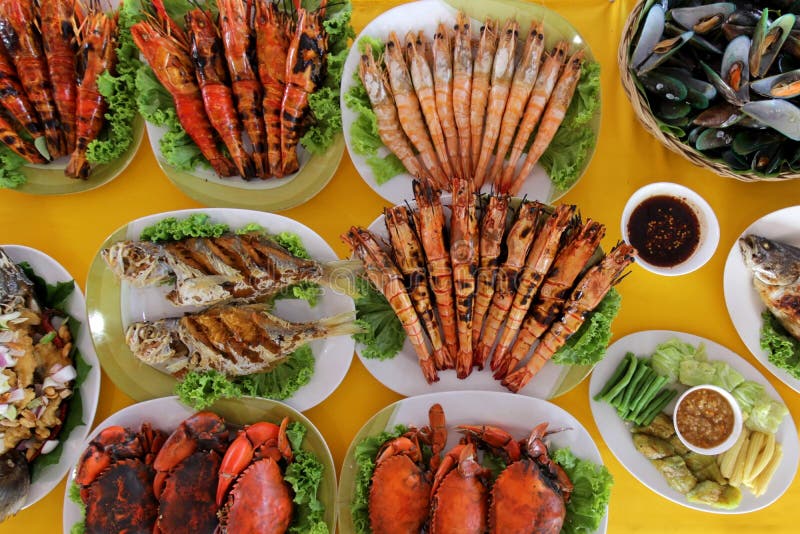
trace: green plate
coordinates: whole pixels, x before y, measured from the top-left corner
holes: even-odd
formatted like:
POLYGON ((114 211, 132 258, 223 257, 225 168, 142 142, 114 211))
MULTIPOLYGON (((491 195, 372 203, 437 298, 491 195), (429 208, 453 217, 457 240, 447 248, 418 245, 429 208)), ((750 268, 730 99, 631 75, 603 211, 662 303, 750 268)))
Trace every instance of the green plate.
POLYGON ((96 166, 87 180, 78 180, 66 177, 63 173, 67 163, 67 158, 62 158, 51 165, 27 165, 21 168, 20 172, 27 178, 27 182, 14 190, 35 195, 58 195, 84 192, 97 188, 111 181, 125 170, 134 157, 141 143, 144 132, 144 121, 138 114, 133 123, 133 143, 123 155, 111 163, 96 166))

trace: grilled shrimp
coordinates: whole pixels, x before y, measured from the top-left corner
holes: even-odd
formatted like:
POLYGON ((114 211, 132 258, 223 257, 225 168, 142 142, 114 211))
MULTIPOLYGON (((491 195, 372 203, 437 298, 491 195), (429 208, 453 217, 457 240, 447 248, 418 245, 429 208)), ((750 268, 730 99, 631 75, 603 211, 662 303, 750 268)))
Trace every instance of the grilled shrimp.
POLYGON ((27 161, 36 164, 45 164, 47 161, 39 152, 33 143, 20 137, 15 130, 13 125, 6 120, 1 114, 0 117, 0 142, 4 143, 8 147, 27 161))
POLYGON ((506 164, 498 189, 502 191, 507 191, 511 185, 518 161, 526 147, 529 139, 538 123, 555 86, 565 59, 569 44, 565 41, 558 42, 553 51, 547 57, 541 67, 515 138, 513 144, 510 156, 506 164))
POLYGON ((634 261, 635 251, 630 245, 623 243, 618 245, 597 265, 591 268, 579 281, 566 304, 562 317, 549 330, 536 348, 529 361, 524 366, 505 377, 502 384, 513 392, 521 390, 531 379, 580 327, 590 312, 596 308, 611 288, 625 277, 622 273, 627 266, 634 261))
POLYGON ((540 21, 531 25, 519 65, 516 70, 503 116, 497 146, 495 159, 488 176, 495 183, 499 184, 503 162, 513 139, 523 113, 536 82, 544 48, 544 40, 543 25, 540 21))
POLYGON ((576 279, 594 253, 605 233, 603 224, 588 220, 571 241, 560 250, 553 264, 551 272, 542 284, 539 294, 523 324, 511 351, 507 368, 512 369, 524 359, 532 345, 541 337, 557 317, 576 279))
POLYGON ((418 152, 421 161, 436 186, 441 189, 447 189, 449 185, 428 134, 420 108, 419 100, 414 90, 410 74, 404 59, 402 49, 396 34, 391 32, 385 48, 384 59, 389 81, 397 109, 397 113, 401 126, 411 142, 418 152))
MULTIPOLYGON (((490 159, 500 132, 501 124, 508 99, 511 85, 515 70, 515 58, 518 28, 517 22, 509 19, 504 26, 494 59, 492 72, 490 89, 480 152, 474 176, 474 180, 478 188, 482 186, 486 179, 490 159)), ((497 154, 502 159, 505 155, 497 154)))
POLYGON ((431 342, 434 364, 437 369, 442 369, 448 359, 446 350, 443 344, 439 323, 431 299, 429 291, 425 266, 424 252, 410 224, 408 209, 402 205, 385 210, 385 221, 395 262, 405 277, 407 290, 431 342))
POLYGON ((191 45, 191 55, 195 67, 197 79, 209 121, 224 143, 241 176, 246 179, 255 178, 255 169, 252 161, 243 144, 241 124, 237 115, 232 92, 227 82, 227 75, 220 36, 209 12, 199 8, 195 8, 187 13, 185 17, 188 34, 191 45))
POLYGON ((459 11, 456 18, 455 33, 453 41, 453 79, 452 102, 455 122, 457 128, 461 176, 465 178, 471 178, 473 167, 471 155, 470 106, 472 88, 473 66, 473 58, 469 18, 463 12, 459 11))
POLYGON ((473 356, 472 343, 472 316, 475 293, 475 273, 478 263, 479 243, 474 193, 471 180, 454 179, 452 188, 453 194, 450 247, 456 303, 456 313, 459 347, 456 359, 457 376, 461 379, 466 378, 471 373, 473 356))
POLYGON ((401 275, 392 261, 381 248, 374 236, 369 231, 353 226, 348 233, 342 236, 343 241, 349 245, 364 264, 367 275, 374 285, 384 294, 404 328, 418 357, 419 363, 426 381, 430 383, 437 381, 438 377, 434 363, 425 341, 422 327, 418 316, 414 309, 410 298, 405 289, 401 275))
POLYGON ((481 29, 481 35, 477 51, 474 58, 470 107, 471 157, 473 168, 472 167, 473 176, 477 168, 481 151, 484 122, 489 94, 490 81, 498 40, 496 23, 489 18, 481 29))
POLYGON ((557 83, 543 116, 535 137, 533 144, 526 158, 522 168, 509 189, 511 194, 517 193, 539 159, 546 150, 555 135, 565 116, 580 78, 582 65, 584 60, 584 50, 579 50, 569 60, 557 83))
POLYGON ((573 205, 560 205, 546 221, 542 230, 535 241, 520 278, 520 282, 506 321, 500 340, 495 348, 491 365, 496 379, 502 378, 509 370, 507 366, 510 349, 528 310, 559 249, 563 233, 574 223, 574 215, 577 208, 573 205))
POLYGON ((0 46, 0 104, 14 119, 17 123, 35 139, 43 137, 43 131, 34 108, 31 104, 18 78, 14 65, 7 56, 2 46, 0 46))
MULTIPOLYGON (((508 248, 507 258, 497 273, 497 279, 495 283, 495 290, 491 300, 491 304, 486 314, 485 327, 477 345, 474 363, 481 370, 488 358, 499 332, 513 301, 517 285, 517 277, 524 266, 530 249, 535 238, 538 221, 543 208, 541 203, 524 201, 519 208, 516 220, 509 231, 506 241, 508 248)), ((482 325, 476 323, 473 328, 480 332, 482 325)))
POLYGON ((445 25, 441 23, 434 37, 433 50, 433 75, 437 110, 445 139, 448 157, 455 176, 461 178, 466 178, 459 163, 459 155, 458 134, 454 114, 453 91, 453 56, 451 50, 451 41, 449 33, 445 25))
POLYGON ((44 130, 47 147, 50 157, 54 159, 67 153, 54 100, 52 87, 48 74, 46 60, 42 49, 41 36, 37 30, 38 23, 34 10, 33 0, 0 0, 0 39, 13 63, 30 102, 37 112, 44 130))

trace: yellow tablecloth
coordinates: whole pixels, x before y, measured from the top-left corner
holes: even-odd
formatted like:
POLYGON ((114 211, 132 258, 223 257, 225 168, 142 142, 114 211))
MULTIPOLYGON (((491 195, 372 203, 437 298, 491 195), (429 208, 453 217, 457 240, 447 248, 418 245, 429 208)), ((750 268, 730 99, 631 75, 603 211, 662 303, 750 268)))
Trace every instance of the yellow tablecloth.
MULTIPOLYGON (((609 247, 620 237, 619 218, 627 198, 638 188, 653 181, 672 181, 689 186, 707 199, 717 214, 721 228, 720 245, 711 261, 695 273, 675 278, 657 276, 637 267, 619 288, 624 304, 613 328, 616 339, 640 330, 669 329, 697 334, 723 344, 754 364, 775 386, 790 409, 796 423, 800 423, 800 396, 769 374, 748 351, 736 333, 725 308, 722 283, 725 258, 739 233, 756 219, 772 211, 800 203, 800 182, 746 184, 701 170, 661 146, 639 125, 621 88, 615 55, 622 29, 634 1, 562 0, 540 2, 565 16, 581 32, 602 64, 602 124, 599 145, 586 175, 563 200, 579 205, 582 213, 608 225, 604 246, 609 247)), ((42 250, 64 264, 84 290, 88 267, 103 240, 115 229, 133 219, 161 211, 201 207, 174 187, 163 175, 145 139, 134 162, 122 175, 102 188, 75 196, 37 197, 0 190, 0 244, 23 244, 42 250)), ((610 506, 609 532, 732 532, 797 532, 797 523, 792 518, 800 498, 800 480, 796 480, 780 500, 763 511, 737 516, 720 516, 691 510, 672 503, 648 490, 623 468, 602 441, 590 412, 587 380, 554 402, 576 416, 592 435, 615 480, 610 506)), ((320 194, 302 206, 283 212, 316 230, 342 257, 348 252, 337 236, 352 224, 367 225, 387 205, 360 178, 347 155, 332 181, 320 194)), ((352 437, 372 414, 400 397, 377 382, 355 356, 350 371, 339 388, 324 402, 306 413, 327 439, 338 469, 352 437)), ((43 500, 0 525, 0 534, 60 532, 64 486, 63 482, 43 500)), ((133 402, 103 375, 99 404, 94 424, 133 402)), ((356 31, 384 10, 402 2, 353 0, 356 31)))

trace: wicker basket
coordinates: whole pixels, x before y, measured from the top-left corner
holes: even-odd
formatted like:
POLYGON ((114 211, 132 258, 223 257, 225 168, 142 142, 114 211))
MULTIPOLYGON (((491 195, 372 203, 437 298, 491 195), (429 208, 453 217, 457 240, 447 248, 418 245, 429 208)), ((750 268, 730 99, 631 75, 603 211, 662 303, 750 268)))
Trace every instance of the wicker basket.
POLYGON ((630 45, 638 30, 636 22, 645 4, 645 0, 639 0, 634 7, 626 22, 618 51, 618 61, 623 87, 633 107, 635 114, 646 129, 670 150, 679 154, 698 166, 708 169, 719 175, 747 182, 766 181, 780 181, 790 179, 800 178, 800 173, 790 172, 782 172, 773 176, 767 176, 749 171, 734 171, 723 161, 712 160, 702 153, 671 135, 662 131, 653 115, 645 98, 637 89, 633 76, 629 67, 629 52, 630 45))

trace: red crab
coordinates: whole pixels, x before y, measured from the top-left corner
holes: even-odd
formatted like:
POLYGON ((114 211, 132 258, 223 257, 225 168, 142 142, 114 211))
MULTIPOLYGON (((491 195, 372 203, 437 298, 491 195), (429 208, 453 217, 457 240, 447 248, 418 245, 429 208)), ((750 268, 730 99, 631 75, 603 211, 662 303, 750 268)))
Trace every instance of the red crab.
POLYGON ((291 522, 293 510, 292 497, 289 485, 285 482, 280 461, 292 462, 292 450, 285 432, 289 421, 288 417, 283 419, 280 426, 267 422, 259 422, 243 429, 229 447, 222 461, 217 487, 216 504, 219 509, 220 532, 232 534, 257 532, 261 534, 277 534, 286 532, 291 522))
POLYGON ((190 532, 194 534, 212 534, 217 527, 216 507, 213 484, 207 482, 217 478, 223 453, 227 447, 229 434, 223 419, 211 412, 199 412, 183 421, 169 437, 154 460, 153 465, 157 472, 153 484, 153 491, 159 502, 159 515, 154 533, 190 532))
POLYGON ((90 443, 79 462, 75 479, 81 488, 81 498, 86 507, 86 533, 129 532, 152 532, 158 515, 158 505, 152 487, 155 472, 152 466, 153 460, 164 442, 165 435, 144 422, 139 433, 117 426, 107 427, 90 443))
POLYGON ((535 427, 527 439, 517 443, 510 434, 499 428, 488 426, 462 426, 458 429, 475 436, 488 447, 503 454, 509 464, 496 479, 492 488, 489 512, 489 533, 531 534, 560 533, 566 513, 566 504, 570 498, 573 486, 564 470, 549 458, 546 446, 542 440, 546 433, 548 423, 543 423, 535 427))
POLYGON ((489 491, 485 482, 490 473, 488 469, 483 468, 477 459, 475 446, 471 443, 457 445, 448 452, 435 475, 432 489, 430 525, 429 532, 435 534, 451 533, 456 534, 483 534, 486 530, 489 491))

